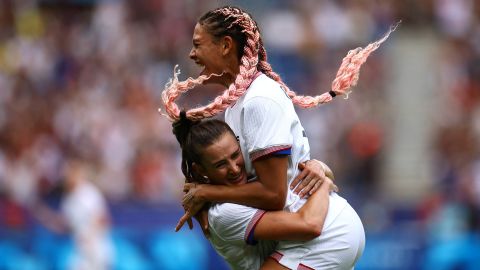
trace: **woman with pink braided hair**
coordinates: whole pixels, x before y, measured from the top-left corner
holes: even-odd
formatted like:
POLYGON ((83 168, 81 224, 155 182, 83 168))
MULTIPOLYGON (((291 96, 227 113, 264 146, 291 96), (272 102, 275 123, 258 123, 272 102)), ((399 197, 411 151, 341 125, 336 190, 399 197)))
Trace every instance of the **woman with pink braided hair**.
MULTIPOLYGON (((245 160, 246 170, 249 176, 257 176, 257 180, 238 187, 185 184, 184 189, 187 193, 184 198, 183 203, 186 213, 179 222, 178 229, 192 216, 196 214, 205 202, 230 202, 267 210, 276 210, 283 209, 295 213, 305 202, 304 193, 313 193, 322 181, 309 181, 308 172, 298 172, 304 162, 309 160, 310 148, 303 128, 294 109, 293 104, 308 108, 331 101, 337 95, 348 95, 348 89, 357 82, 360 67, 371 53, 386 39, 392 30, 380 40, 369 45, 364 49, 358 48, 349 52, 342 63, 330 91, 317 97, 306 97, 298 96, 287 87, 267 62, 266 55, 257 25, 250 15, 238 8, 225 7, 210 11, 201 17, 195 27, 190 58, 205 68, 197 79, 190 78, 180 83, 177 77, 179 73, 175 72, 174 77, 168 85, 162 95, 168 117, 173 121, 180 120, 180 110, 174 102, 179 95, 202 83, 215 82, 224 85, 227 89, 209 105, 186 111, 186 117, 193 120, 211 117, 226 110, 225 119, 238 137, 245 160), (297 188, 293 191, 287 187, 297 188), (300 180, 304 181, 297 186, 300 180)), ((305 247, 303 242, 280 242, 272 258, 286 268, 297 269, 305 258, 305 247)), ((336 194, 331 196, 327 220, 334 219, 340 215, 348 203, 336 194)), ((321 169, 319 174, 324 174, 326 169, 321 169)), ((267 264, 273 264, 272 260, 267 260, 267 264)), ((362 247, 357 255, 361 254, 362 247)))

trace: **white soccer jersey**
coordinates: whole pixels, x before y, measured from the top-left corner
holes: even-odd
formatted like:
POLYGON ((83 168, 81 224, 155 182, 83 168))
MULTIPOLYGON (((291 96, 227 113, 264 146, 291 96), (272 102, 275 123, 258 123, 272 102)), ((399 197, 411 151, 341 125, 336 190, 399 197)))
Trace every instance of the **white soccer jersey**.
POLYGON ((265 211, 246 206, 229 203, 216 204, 211 207, 208 214, 210 236, 209 240, 214 248, 227 262, 233 270, 247 269, 258 270, 266 258, 270 256, 284 266, 290 269, 340 269, 350 270, 362 254, 365 244, 365 238, 363 226, 357 214, 346 201, 335 193, 329 195, 330 201, 329 208, 322 232, 320 236, 310 241, 277 241, 279 242, 262 240, 255 244, 252 238, 254 229, 265 213, 265 211), (340 211, 333 210, 340 209, 340 211))
MULTIPOLYGON (((261 73, 252 83, 244 95, 238 99, 235 105, 227 109, 225 115, 225 120, 239 138, 240 144, 245 161, 246 170, 249 175, 255 175, 254 169, 252 165, 252 161, 269 154, 281 150, 291 150, 289 161, 287 175, 287 183, 283 183, 288 187, 298 173, 298 163, 303 162, 310 159, 310 149, 307 137, 293 106, 292 101, 278 83, 261 73)), ((298 210, 304 202, 301 198, 289 189, 284 209, 294 212, 298 210)))
POLYGON ((253 237, 253 229, 265 212, 265 211, 252 208, 246 206, 229 203, 224 203, 220 204, 216 204, 210 207, 208 215, 210 236, 208 238, 215 250, 225 259, 232 269, 259 269, 266 257, 272 254, 276 246, 276 241, 266 241, 262 240, 255 243, 251 237, 253 237))
MULTIPOLYGON (((304 130, 295 111, 291 100, 277 82, 262 73, 252 83, 244 95, 237 100, 236 104, 226 110, 225 120, 238 137, 245 161, 246 170, 249 175, 256 175, 251 162, 268 154, 284 150, 290 150, 287 174, 287 188, 288 192, 284 209, 291 212, 296 212, 307 200, 302 199, 289 188, 290 184, 298 173, 298 163, 310 159, 310 147, 304 130)), ((340 254, 345 246, 362 246, 364 236, 363 227, 360 221, 350 223, 341 223, 340 227, 336 226, 341 215, 356 214, 344 199, 333 193, 330 197, 329 208, 324 228, 329 228, 329 233, 319 237, 314 241, 305 242, 299 241, 279 241, 277 249, 282 258, 277 260, 283 265, 295 269, 299 267, 323 264, 327 258, 338 256, 349 256, 340 254), (322 256, 326 239, 328 235, 336 235, 338 242, 332 241, 328 243, 339 242, 348 243, 340 248, 337 252, 333 243, 332 252, 322 256), (341 226, 352 226, 351 230, 344 231, 341 226), (309 260, 317 261, 313 263, 309 260)), ((354 258, 363 251, 363 248, 357 248, 354 258)))

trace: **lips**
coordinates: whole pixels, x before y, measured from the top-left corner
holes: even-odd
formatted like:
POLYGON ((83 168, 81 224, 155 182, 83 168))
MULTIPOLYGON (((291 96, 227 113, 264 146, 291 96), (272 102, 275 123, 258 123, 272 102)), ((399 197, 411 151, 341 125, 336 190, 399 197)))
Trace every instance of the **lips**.
POLYGON ((238 184, 242 182, 245 178, 245 173, 242 171, 239 175, 234 178, 228 179, 229 183, 234 184, 238 184))

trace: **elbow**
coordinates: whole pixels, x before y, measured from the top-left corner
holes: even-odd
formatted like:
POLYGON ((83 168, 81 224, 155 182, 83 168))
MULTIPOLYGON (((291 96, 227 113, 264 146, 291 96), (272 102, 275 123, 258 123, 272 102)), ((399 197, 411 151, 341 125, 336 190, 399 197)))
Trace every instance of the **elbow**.
POLYGON ((318 222, 318 220, 306 220, 304 221, 305 225, 305 234, 307 238, 306 240, 311 240, 315 238, 320 236, 322 234, 323 226, 323 222, 318 222))
POLYGON ((276 211, 283 210, 285 205, 286 196, 287 195, 280 192, 276 192, 271 190, 265 190, 258 199, 258 200, 262 202, 262 203, 258 205, 258 209, 259 208, 269 211, 276 211))
POLYGON ((257 202, 258 200, 258 204, 254 206, 256 207, 264 210, 271 211, 276 211, 283 210, 285 206, 286 196, 286 192, 278 191, 269 189, 265 189, 255 197, 257 202))
POLYGON ((283 210, 285 206, 285 202, 284 198, 277 198, 274 203, 273 205, 276 211, 277 210, 283 210))
POLYGON ((277 194, 272 194, 270 201, 270 210, 276 211, 279 210, 283 210, 283 209, 285 205, 285 197, 277 194))
POLYGON ((322 232, 322 226, 315 225, 311 227, 310 232, 309 234, 312 239, 320 236, 322 232))

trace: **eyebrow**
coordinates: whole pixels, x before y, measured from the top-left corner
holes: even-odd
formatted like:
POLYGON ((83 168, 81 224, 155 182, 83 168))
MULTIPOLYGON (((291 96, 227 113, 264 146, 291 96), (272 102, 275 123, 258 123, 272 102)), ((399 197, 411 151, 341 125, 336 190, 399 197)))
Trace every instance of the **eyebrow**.
MULTIPOLYGON (((213 163, 213 166, 216 166, 222 163, 223 162, 225 162, 225 159, 222 159, 213 163)), ((233 155, 237 154, 241 154, 241 149, 239 146, 236 151, 235 149, 235 151, 231 154, 233 155)))
POLYGON ((214 168, 215 167, 225 162, 225 159, 223 159, 218 161, 214 163, 213 164, 214 168))

